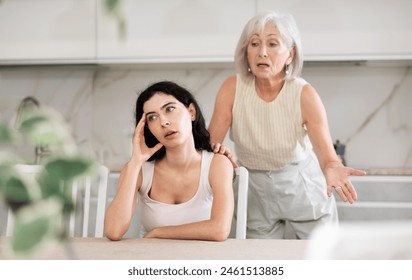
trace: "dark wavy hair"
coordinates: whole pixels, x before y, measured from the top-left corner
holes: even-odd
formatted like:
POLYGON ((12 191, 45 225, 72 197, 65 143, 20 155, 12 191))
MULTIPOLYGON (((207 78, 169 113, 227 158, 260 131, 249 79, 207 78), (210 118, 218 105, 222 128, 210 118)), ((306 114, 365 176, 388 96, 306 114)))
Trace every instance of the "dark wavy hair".
MULTIPOLYGON (((171 81, 159 81, 151 85, 140 93, 136 102, 135 117, 135 125, 137 125, 143 114, 143 104, 156 94, 161 93, 173 96, 186 107, 188 108, 191 103, 194 106, 196 111, 196 117, 194 121, 192 121, 192 132, 194 139, 195 148, 198 150, 204 150, 212 152, 212 148, 210 142, 210 135, 206 127, 206 123, 199 106, 193 95, 186 89, 171 81)), ((148 147, 153 147, 160 141, 152 134, 147 126, 145 126, 144 131, 145 141, 148 147)), ((163 147, 153 155, 149 160, 150 161, 163 158, 165 154, 165 147, 163 147)))

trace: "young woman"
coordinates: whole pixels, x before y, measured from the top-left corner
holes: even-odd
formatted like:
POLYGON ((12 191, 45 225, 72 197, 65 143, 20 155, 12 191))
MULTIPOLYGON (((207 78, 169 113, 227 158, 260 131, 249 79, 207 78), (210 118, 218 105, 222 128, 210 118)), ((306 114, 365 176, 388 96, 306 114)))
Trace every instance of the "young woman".
POLYGON ((204 118, 196 101, 191 93, 173 82, 165 81, 153 84, 141 93, 136 102, 136 126, 133 142, 133 151, 130 159, 124 166, 120 175, 117 192, 107 211, 105 219, 105 235, 111 240, 120 240, 129 228, 138 199, 140 205, 141 219, 141 236, 147 238, 193 239, 203 240, 224 241, 229 236, 233 211, 233 193, 232 189, 233 167, 229 159, 225 155, 213 154, 204 118))

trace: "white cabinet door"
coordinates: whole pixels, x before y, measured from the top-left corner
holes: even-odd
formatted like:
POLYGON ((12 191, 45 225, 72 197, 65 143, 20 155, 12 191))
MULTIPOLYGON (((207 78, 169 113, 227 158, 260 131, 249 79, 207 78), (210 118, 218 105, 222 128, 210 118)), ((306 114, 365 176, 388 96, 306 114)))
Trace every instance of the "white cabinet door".
POLYGON ((318 0, 314 1, 296 0, 285 1, 281 0, 257 0, 257 12, 268 10, 282 11, 291 13, 295 18, 302 35, 302 41, 306 60, 322 60, 373 59, 412 59, 412 0, 347 0, 343 1, 337 0, 318 0))
POLYGON ((251 0, 158 0, 141 0, 137 1, 125 0, 119 8, 119 13, 125 20, 125 34, 122 38, 118 28, 118 22, 114 16, 107 13, 101 3, 98 8, 98 57, 100 62, 181 62, 201 62, 232 61, 236 44, 244 25, 255 13, 255 2, 251 0))
POLYGON ((15 63, 47 61, 52 62, 56 59, 61 60, 79 60, 95 58, 95 0, 3 0, 0 4, 0 63, 4 64, 8 62, 15 63))

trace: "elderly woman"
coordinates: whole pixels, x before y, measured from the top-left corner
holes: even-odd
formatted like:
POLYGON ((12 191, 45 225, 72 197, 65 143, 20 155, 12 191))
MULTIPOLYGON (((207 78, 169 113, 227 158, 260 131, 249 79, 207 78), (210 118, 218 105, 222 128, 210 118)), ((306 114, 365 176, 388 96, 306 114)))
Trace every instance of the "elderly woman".
POLYGON ((241 165, 249 169, 248 223, 247 238, 285 238, 285 224, 289 223, 297 238, 306 240, 316 225, 324 223, 337 224, 338 220, 336 204, 332 192, 333 188, 343 201, 353 203, 357 197, 356 191, 350 180, 350 175, 365 175, 364 171, 352 169, 343 165, 335 153, 329 130, 325 109, 317 92, 309 83, 299 76, 303 65, 303 57, 299 31, 292 16, 268 12, 256 16, 247 23, 240 37, 235 54, 236 76, 230 76, 223 83, 216 97, 214 111, 209 128, 215 152, 227 154, 232 160, 234 166, 241 165), (230 128, 230 136, 234 143, 237 162, 229 150, 221 144, 230 128))
POLYGON ((105 220, 105 235, 112 240, 120 240, 129 228, 137 202, 139 200, 142 225, 141 236, 147 238, 194 239, 200 240, 223 241, 228 237, 233 213, 233 192, 232 188, 233 168, 228 158, 222 155, 213 153, 204 118, 196 101, 191 93, 184 88, 172 82, 164 81, 151 85, 140 94, 136 103, 136 127, 133 142, 133 151, 130 159, 124 166, 121 172, 116 195, 107 210, 105 220))

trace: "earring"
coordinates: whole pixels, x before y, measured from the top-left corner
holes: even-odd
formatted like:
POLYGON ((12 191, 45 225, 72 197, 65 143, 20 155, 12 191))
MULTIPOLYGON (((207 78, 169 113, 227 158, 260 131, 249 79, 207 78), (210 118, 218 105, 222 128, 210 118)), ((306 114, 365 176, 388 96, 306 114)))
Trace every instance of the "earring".
POLYGON ((247 70, 250 74, 251 72, 251 68, 249 66, 247 70))
POLYGON ((290 71, 289 70, 289 64, 286 64, 285 67, 285 74, 288 75, 290 71))

